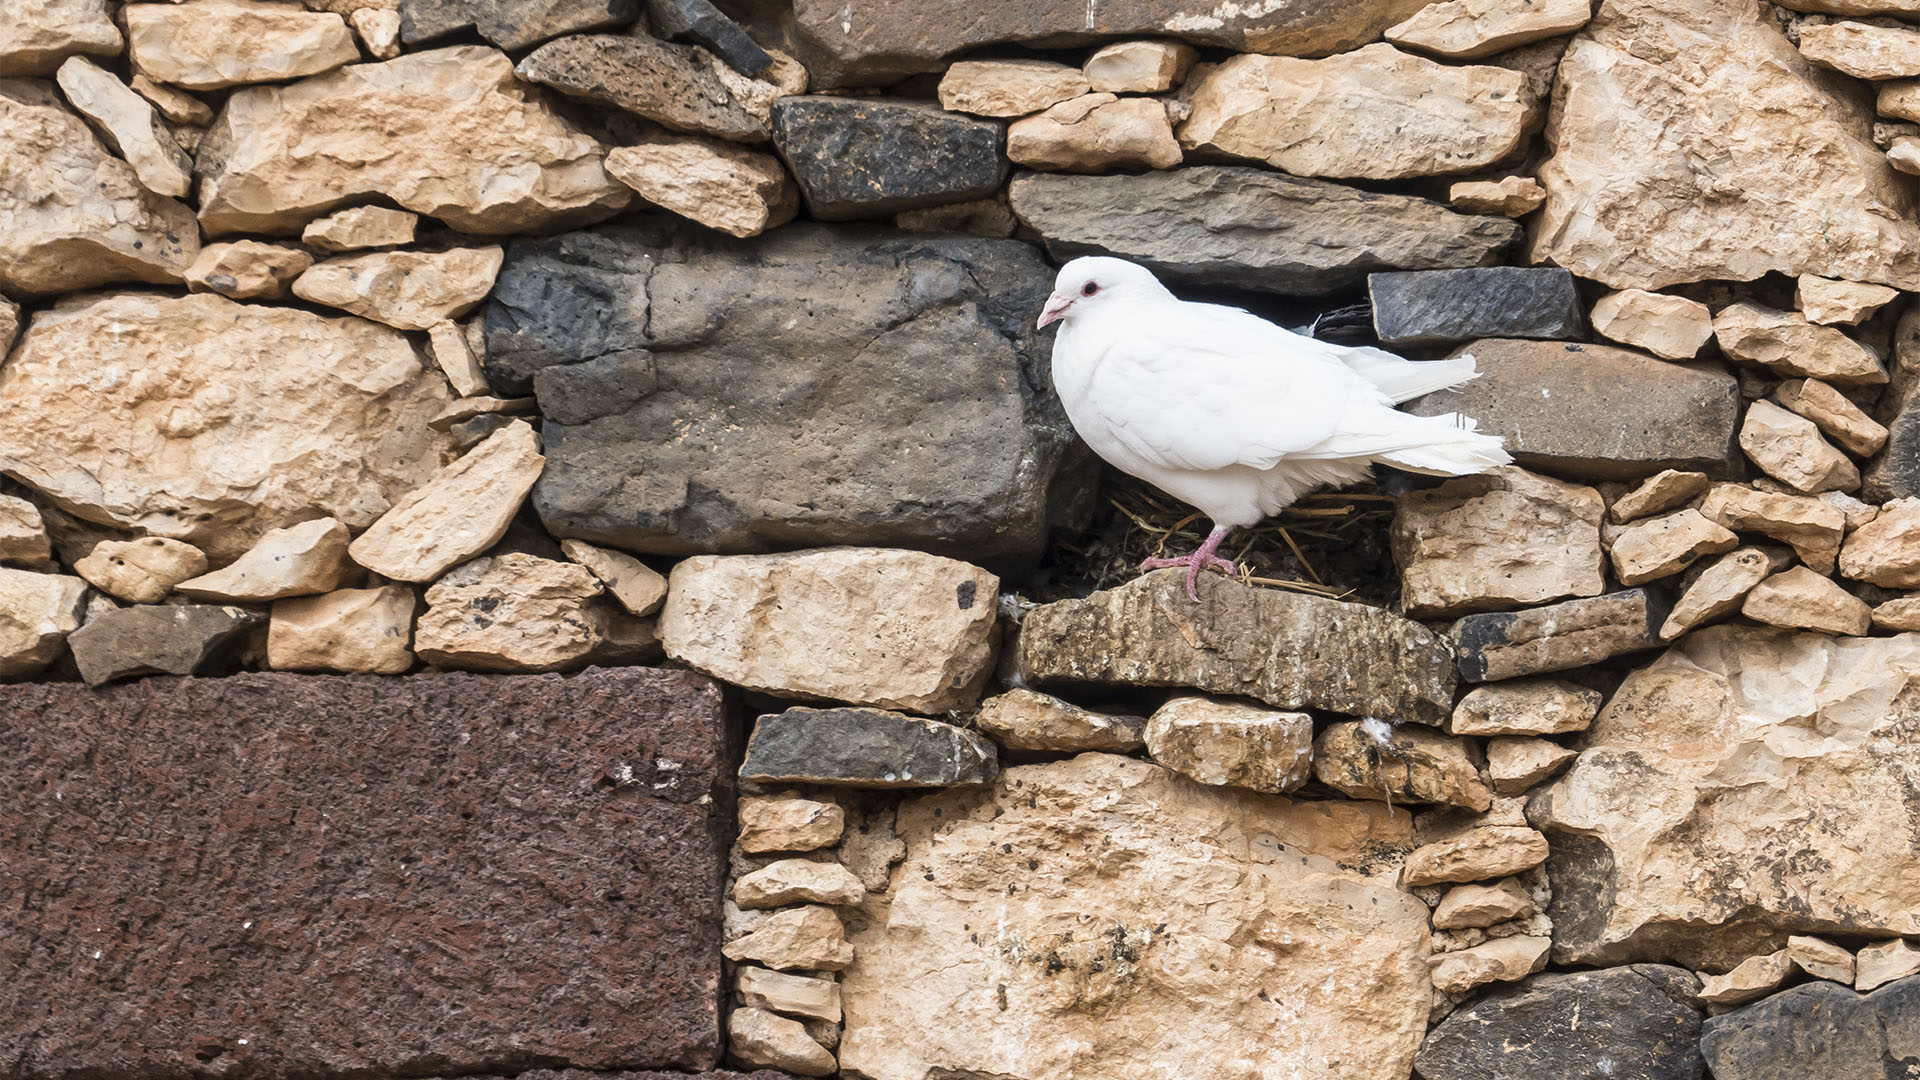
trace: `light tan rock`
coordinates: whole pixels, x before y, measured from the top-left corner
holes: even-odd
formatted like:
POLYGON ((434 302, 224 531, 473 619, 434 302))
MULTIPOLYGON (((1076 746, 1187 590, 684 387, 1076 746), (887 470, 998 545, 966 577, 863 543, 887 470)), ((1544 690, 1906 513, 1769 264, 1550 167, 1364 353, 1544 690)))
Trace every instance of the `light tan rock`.
POLYGON ((449 400, 443 379, 426 371, 403 334, 354 318, 327 318, 293 308, 240 304, 209 293, 173 298, 144 294, 79 297, 39 313, 0 375, 0 466, 83 519, 192 542, 218 563, 237 557, 269 530, 325 513, 354 528, 367 526, 436 470, 448 438, 425 425, 449 400))
POLYGON ((577 539, 561 540, 561 549, 568 558, 588 568, 606 587, 609 594, 633 616, 645 616, 656 613, 664 602, 667 592, 666 578, 631 556, 623 553, 590 545, 577 539))
POLYGON ((455 427, 478 417, 488 417, 499 419, 514 415, 530 415, 536 412, 536 400, 529 396, 520 398, 477 397, 456 399, 429 421, 429 426, 437 430, 450 431, 455 427))
POLYGON ((1711 482, 1706 473, 1673 470, 1669 468, 1647 479, 1614 500, 1609 509, 1609 515, 1614 522, 1623 524, 1671 509, 1691 501, 1709 489, 1711 482))
POLYGON ((1417 725, 1404 725, 1379 734, 1356 721, 1329 724, 1311 744, 1313 778, 1353 798, 1398 803, 1414 802, 1439 803, 1483 812, 1490 806, 1491 793, 1478 771, 1480 755, 1476 744, 1417 725))
POLYGON ((1888 375, 1880 359, 1864 346, 1831 327, 1813 325, 1799 312, 1783 312, 1745 301, 1724 307, 1713 319, 1715 337, 1725 354, 1736 360, 1762 365, 1782 375, 1811 377, 1842 384, 1875 384, 1887 382, 1888 375))
POLYGON ((87 582, 78 577, 0 567, 0 677, 29 677, 38 674, 61 655, 67 635, 80 627, 87 604, 87 582))
POLYGON ((294 279, 314 264, 311 254, 297 248, 252 240, 241 241, 210 244, 203 248, 184 275, 190 292, 213 292, 234 299, 278 299, 286 296, 294 279))
POLYGON ((1502 159, 1520 145, 1528 130, 1529 108, 1523 98, 1525 75, 1503 68, 1442 66, 1382 43, 1318 60, 1239 54, 1195 77, 1186 88, 1193 112, 1178 131, 1181 146, 1265 162, 1294 175, 1386 179, 1468 172, 1502 159))
POLYGON ((1408 614, 1420 619, 1515 607, 1566 597, 1597 596, 1607 588, 1599 532, 1606 505, 1594 488, 1546 478, 1509 465, 1474 476, 1455 478, 1435 487, 1401 497, 1390 531, 1395 559, 1401 570, 1403 603, 1408 614))
POLYGON ((1897 979, 1920 972, 1920 947, 1903 938, 1863 946, 1856 956, 1856 974, 1854 984, 1856 991, 1865 992, 1897 979))
POLYGON ((777 157, 733 143, 693 136, 656 135, 637 145, 615 148, 606 155, 606 171, 646 201, 704 225, 740 237, 753 236, 794 219, 799 209, 798 189, 777 157))
POLYGON ((44 567, 52 557, 52 547, 42 515, 34 505, 26 500, 12 496, 0 495, 0 563, 35 568, 44 567))
POLYGON ((375 588, 338 590, 318 595, 276 600, 271 610, 267 642, 267 665, 274 670, 386 674, 401 674, 411 667, 415 658, 410 647, 416 600, 414 590, 401 584, 375 588))
POLYGON ((202 226, 212 235, 235 232, 298 233, 310 219, 375 194, 464 232, 479 234, 549 230, 603 219, 629 203, 632 193, 604 171, 601 146, 552 111, 533 88, 514 79, 512 62, 499 51, 479 46, 458 46, 404 55, 382 63, 359 64, 282 87, 247 88, 233 93, 199 151, 202 226))
POLYGON ((481 553, 500 540, 544 467, 537 434, 523 421, 513 421, 401 499, 349 546, 353 561, 390 579, 417 582, 431 581, 451 567, 481 553))
POLYGON ((735 989, 744 1005, 786 1015, 821 1020, 838 1025, 842 1017, 842 1011, 839 984, 832 979, 791 975, 759 967, 743 966, 736 970, 735 989))
POLYGON ((293 294, 310 302, 334 307, 405 330, 426 330, 435 324, 468 313, 486 298, 504 261, 504 249, 497 246, 478 248, 457 248, 441 252, 383 251, 318 262, 293 282, 293 294))
POLYGON ((1006 154, 1014 163, 1043 171, 1099 172, 1123 168, 1167 169, 1180 163, 1182 155, 1163 104, 1150 98, 1120 98, 1101 92, 1062 103, 1041 114, 1016 121, 1007 130, 1006 154))
POLYGON ((854 704, 935 714, 975 702, 991 669, 999 580, 979 568, 951 559, 898 549, 837 548, 764 556, 698 556, 681 561, 673 568, 659 626, 668 656, 739 686, 785 697, 838 700, 854 704))
POLYGON ((837 804, 792 796, 746 796, 739 801, 738 814, 740 832, 738 840, 742 850, 754 854, 771 852, 810 851, 839 844, 845 827, 845 813, 837 804))
POLYGON ((1555 774, 1576 756, 1575 751, 1545 739, 1514 737, 1497 737, 1489 740, 1485 750, 1489 781, 1496 795, 1520 795, 1555 774))
POLYGON ((813 1039, 802 1024, 758 1008, 744 1007, 733 1010, 727 1017, 729 1055, 748 1066, 782 1070, 805 1076, 828 1076, 837 1072, 837 1064, 832 1053, 813 1039))
POLYGON ((1793 11, 1834 15, 1867 16, 1883 15, 1896 17, 1920 15, 1920 0, 1786 0, 1777 6, 1793 11))
POLYGON ((1404 886, 1417 886, 1482 881, 1511 876, 1538 865, 1547 859, 1549 848, 1546 837, 1534 829, 1522 826, 1484 826, 1417 848, 1407 857, 1402 878, 1404 886))
POLYGON ((429 353, 460 397, 485 396, 491 394, 491 389, 465 329, 455 322, 444 320, 429 328, 429 353))
POLYGON ((450 571, 425 591, 426 608, 415 626, 414 649, 422 661, 436 666, 472 670, 510 672, 558 671, 582 665, 608 641, 608 613, 594 602, 603 588, 585 568, 518 552, 510 552, 468 561, 450 571))
POLYGON ((1860 482, 1860 471, 1842 451, 1827 442, 1813 422, 1764 399, 1749 406, 1737 441, 1748 458, 1763 471, 1795 491, 1811 494, 1836 490, 1856 490, 1860 482))
POLYGON ((215 112, 202 101, 181 90, 155 81, 142 74, 135 73, 129 81, 130 87, 153 106, 165 120, 172 124, 203 128, 209 126, 215 118, 215 112))
POLYGON ((1693 509, 1688 508, 1623 526, 1611 544, 1610 555, 1617 576, 1623 585, 1633 586, 1673 575, 1685 569, 1702 556, 1727 552, 1738 546, 1739 540, 1735 533, 1709 520, 1693 509))
POLYGON ((132 166, 141 185, 158 194, 177 198, 187 196, 192 184, 192 162, 160 120, 152 105, 113 75, 83 56, 70 56, 61 66, 56 80, 70 105, 93 123, 108 145, 132 166))
POLYGON ((1886 159, 1888 164, 1897 171, 1909 175, 1920 175, 1920 138, 1909 136, 1900 136, 1891 140, 1887 148, 1886 159))
POLYGON ((1373 803, 1310 802, 1192 783, 1150 762, 1085 753, 1068 761, 1008 769, 990 789, 908 799, 897 816, 907 852, 888 896, 870 897, 854 939, 860 960, 843 975, 842 1069, 877 1080, 944 1075, 1028 1079, 1253 1075, 1254 1063, 1269 1073, 1355 1080, 1405 1077, 1423 1032, 1430 999, 1425 905, 1393 887, 1394 860, 1380 853, 1411 838, 1407 815, 1373 803))
POLYGON ((1889 502, 1877 517, 1848 536, 1839 558, 1839 570, 1843 576, 1882 587, 1903 589, 1920 587, 1920 499, 1904 498, 1889 502))
POLYGON ((0 22, 0 77, 52 75, 69 56, 82 54, 104 56, 118 54, 124 42, 109 15, 106 0, 8 0, 5 22, 0 22))
POLYGON ((1507 0, 1445 0, 1431 4, 1384 33, 1388 42, 1453 59, 1479 59, 1532 42, 1577 30, 1588 22, 1592 13, 1585 0, 1529 0, 1523 4, 1507 0))
POLYGON ((832 908, 810 905, 773 912, 750 933, 725 944, 722 951, 725 957, 736 962, 753 961, 778 970, 840 971, 854 961, 854 948, 846 941, 844 924, 832 908))
POLYGON ((1500 736, 1550 735, 1586 730, 1604 701, 1602 693, 1553 678, 1518 679, 1474 688, 1456 705, 1447 729, 1455 735, 1500 736))
POLYGON ((1855 454, 1870 456, 1878 452, 1888 438, 1888 429, 1874 420, 1850 400, 1828 384, 1814 379, 1799 379, 1782 382, 1771 396, 1772 401, 1809 420, 1836 442, 1855 454))
POLYGON ((1450 887, 1433 910, 1432 921, 1436 929, 1482 928, 1533 915, 1537 909, 1530 890, 1518 879, 1508 878, 1492 884, 1467 884, 1450 887))
POLYGON ((367 52, 379 60, 393 59, 401 53, 402 16, 398 11, 373 7, 361 7, 353 10, 348 16, 348 21, 367 52))
POLYGON ((123 601, 142 604, 158 603, 178 584, 204 572, 208 563, 206 555, 192 545, 160 537, 146 537, 127 541, 106 541, 95 545, 90 554, 72 564, 74 572, 105 593, 123 601))
POLYGON ((1814 977, 1838 982, 1844 985, 1851 985, 1855 979, 1855 956, 1846 949, 1822 938, 1808 935, 1792 935, 1787 940, 1786 956, 1794 965, 1814 977))
POLYGON ((1452 184, 1449 189, 1449 201, 1455 209, 1466 213, 1497 214, 1510 217, 1521 217, 1537 209, 1545 200, 1545 190, 1533 177, 1509 176, 1497 181, 1463 181, 1452 184))
POLYGON ((189 0, 183 3, 135 3, 124 8, 130 58, 135 70, 156 81, 192 90, 215 90, 251 83, 280 81, 314 75, 361 59, 345 20, 337 14, 307 11, 301 4, 251 0, 189 0))
POLYGON ((11 349, 20 327, 20 306, 0 295, 0 361, 3 361, 6 354, 11 349))
POLYGON ((1724 1006, 1744 1004, 1768 995, 1784 986, 1794 970, 1785 950, 1749 957, 1723 975, 1701 974, 1700 998, 1710 1004, 1724 1006))
POLYGON ((1766 579, 1747 593, 1740 612, 1750 619, 1774 626, 1843 635, 1865 635, 1871 627, 1871 609, 1867 603, 1851 595, 1827 577, 1800 565, 1766 579))
POLYGON ((837 862, 819 862, 792 858, 778 860, 741 877, 734 883, 732 894, 735 904, 746 910, 775 908, 804 903, 834 906, 849 906, 859 904, 868 892, 859 879, 837 862))
POLYGON ((938 84, 937 93, 942 109, 991 117, 1018 117, 1036 113, 1056 104, 1089 93, 1089 78, 1076 68, 1048 60, 979 60, 957 62, 950 66, 938 84))
POLYGON ((404 246, 414 241, 419 215, 377 206, 358 206, 338 211, 308 223, 300 235, 303 243, 329 251, 339 252, 404 246))
POLYGON ((1886 286, 1860 282, 1842 281, 1802 273, 1797 280, 1795 303, 1810 322, 1823 325, 1836 324, 1852 325, 1861 322, 1898 297, 1898 290, 1886 286))
POLYGON ((1907 596, 1888 600, 1874 607, 1872 614, 1873 625, 1877 629, 1898 632, 1920 630, 1920 596, 1907 596))
POLYGON ((1144 728, 1145 747, 1156 762, 1199 783, 1239 787, 1261 792, 1282 793, 1298 788, 1310 777, 1313 748, 1313 719, 1305 713, 1279 711, 1264 707, 1197 696, 1171 698, 1151 715, 1144 728))
POLYGON ((1849 493, 1835 491, 1823 493, 1818 498, 1839 508, 1846 517, 1846 529, 1850 532, 1876 519, 1882 508, 1866 502, 1849 493))
POLYGON ((1093 53, 1082 68, 1090 90, 1097 92, 1130 93, 1160 93, 1172 89, 1185 79, 1198 55, 1194 47, 1183 42, 1156 40, 1117 41, 1103 46, 1093 53))
POLYGON ((1105 751, 1125 754, 1143 748, 1145 722, 1141 717, 1092 712, 1046 694, 1018 688, 984 701, 973 720, 978 728, 1006 748, 1018 750, 1062 752, 1105 751))
POLYGON ((178 282, 199 251, 199 234, 187 206, 146 189, 132 166, 112 155, 82 119, 62 107, 49 82, 0 79, 0 287, 17 295, 81 290, 117 281, 178 282))
POLYGON ((1791 562, 1791 557, 1779 549, 1755 547, 1743 547, 1729 553, 1706 568, 1685 587, 1661 627, 1660 635, 1663 640, 1670 640, 1695 627, 1730 616, 1739 610, 1741 603, 1752 589, 1791 562))
POLYGON ((332 518, 321 518, 269 532, 242 556, 225 568, 180 582, 176 590, 192 598, 225 603, 263 602, 330 591, 342 585, 353 571, 348 559, 349 533, 345 525, 332 518))
POLYGON ((1594 330, 1607 338, 1642 349, 1669 360, 1691 360, 1713 335, 1712 315, 1706 305, 1683 297, 1637 289, 1625 289, 1607 294, 1595 302, 1590 315, 1594 330))
POLYGON ((1878 80, 1909 78, 1920 75, 1920 31, 1849 21, 1840 21, 1826 24, 1812 23, 1800 27, 1800 52, 1816 64, 1863 79, 1878 80))
POLYGON ((693 58, 714 74, 723 85, 738 106, 764 123, 769 122, 773 103, 782 97, 805 93, 809 85, 809 73, 803 65, 791 56, 777 49, 765 49, 772 63, 758 77, 749 77, 737 71, 723 60, 703 48, 694 48, 693 58))
POLYGON ((1881 82, 1877 84, 1876 110, 1881 115, 1903 120, 1920 122, 1920 79, 1881 82))
POLYGON ((1521 935, 1502 938, 1430 958, 1434 988, 1448 994, 1463 994, 1482 986, 1497 982, 1514 982, 1545 968, 1551 946, 1551 938, 1521 935))
POLYGON ((1769 493, 1736 484, 1714 484, 1698 507, 1704 517, 1737 532, 1759 532, 1790 545, 1803 562, 1821 574, 1833 571, 1847 520, 1843 509, 1815 497, 1769 493))

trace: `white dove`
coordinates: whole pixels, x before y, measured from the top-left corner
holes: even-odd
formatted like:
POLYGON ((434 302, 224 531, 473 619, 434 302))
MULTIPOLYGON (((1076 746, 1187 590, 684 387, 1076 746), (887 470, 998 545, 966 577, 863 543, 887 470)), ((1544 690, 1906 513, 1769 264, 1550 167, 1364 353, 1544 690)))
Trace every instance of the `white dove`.
POLYGON ((1373 348, 1340 346, 1287 331, 1241 309, 1179 300, 1145 268, 1114 257, 1075 258, 1062 268, 1037 325, 1061 323, 1052 351, 1052 378, 1071 422, 1084 441, 1108 463, 1191 504, 1211 519, 1213 527, 1202 547, 1188 557, 1147 559, 1142 570, 1185 565, 1187 594, 1197 601, 1197 578, 1202 568, 1238 569, 1215 553, 1232 527, 1254 525, 1317 486, 1359 482, 1377 462, 1424 475, 1474 474, 1512 461, 1499 437, 1475 432, 1475 421, 1456 412, 1426 418, 1397 411, 1393 404, 1475 378, 1472 356, 1416 363, 1373 348))

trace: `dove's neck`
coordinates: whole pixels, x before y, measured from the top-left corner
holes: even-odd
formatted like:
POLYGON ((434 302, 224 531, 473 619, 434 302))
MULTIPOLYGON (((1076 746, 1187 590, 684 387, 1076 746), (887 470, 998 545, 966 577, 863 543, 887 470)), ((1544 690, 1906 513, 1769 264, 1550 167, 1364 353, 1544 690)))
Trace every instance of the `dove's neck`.
POLYGON ((1127 297, 1125 303, 1109 303, 1097 312, 1074 313, 1060 323, 1052 353, 1052 375, 1057 393, 1067 402, 1084 401, 1104 362, 1115 354, 1117 346, 1139 338, 1141 328, 1170 317, 1165 305, 1180 303, 1165 293, 1158 296, 1127 297))

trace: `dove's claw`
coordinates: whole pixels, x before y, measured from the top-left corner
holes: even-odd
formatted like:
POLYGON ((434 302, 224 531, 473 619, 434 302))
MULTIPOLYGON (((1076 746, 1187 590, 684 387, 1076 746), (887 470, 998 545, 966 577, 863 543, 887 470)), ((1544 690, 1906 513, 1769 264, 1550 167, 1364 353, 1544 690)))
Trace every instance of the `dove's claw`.
POLYGON ((1191 600, 1198 601, 1197 583, 1200 572, 1204 569, 1217 569, 1230 577, 1238 577, 1239 569, 1233 561, 1218 557, 1215 553, 1229 530, 1225 527, 1216 527, 1199 549, 1190 555, 1178 557, 1156 557, 1145 559, 1141 565, 1143 571, 1172 567, 1185 567, 1188 571, 1186 578, 1186 592, 1191 600))

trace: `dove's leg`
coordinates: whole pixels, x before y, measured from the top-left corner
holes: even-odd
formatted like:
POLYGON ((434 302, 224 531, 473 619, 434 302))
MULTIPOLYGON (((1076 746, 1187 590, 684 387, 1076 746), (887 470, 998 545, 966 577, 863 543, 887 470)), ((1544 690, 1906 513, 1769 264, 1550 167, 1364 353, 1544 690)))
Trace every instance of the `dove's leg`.
POLYGON ((1197 582, 1200 572, 1206 568, 1217 568, 1230 577, 1238 576, 1238 567, 1231 561, 1217 557, 1216 552, 1230 530, 1228 526, 1215 526, 1201 547, 1191 555, 1180 557, 1163 557, 1149 558, 1142 563, 1142 571, 1169 567, 1182 566, 1187 567, 1186 590, 1191 600, 1198 601, 1197 582))

